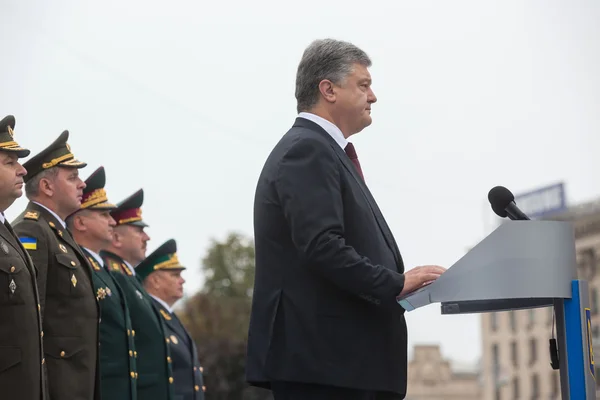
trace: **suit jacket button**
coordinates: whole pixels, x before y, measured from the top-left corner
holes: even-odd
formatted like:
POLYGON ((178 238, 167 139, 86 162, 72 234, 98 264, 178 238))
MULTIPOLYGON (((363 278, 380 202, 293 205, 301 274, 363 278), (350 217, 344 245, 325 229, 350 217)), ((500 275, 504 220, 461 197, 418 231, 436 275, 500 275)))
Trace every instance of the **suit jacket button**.
POLYGON ((61 351, 60 354, 61 357, 65 357, 65 353, 66 355, 65 351, 61 351))
POLYGON ((172 358, 168 357, 167 358, 168 363, 171 363, 171 359, 172 358))
POLYGON ((130 373, 131 378, 135 378, 135 374, 132 370, 130 373))
POLYGON ((129 356, 132 357, 133 357, 133 351, 129 350, 129 356))
POLYGON ((172 384, 174 380, 173 377, 169 377, 169 383, 172 384))
POLYGON ((137 351, 134 351, 134 357, 137 358, 137 351))
POLYGON ((203 367, 200 367, 200 372, 203 373, 203 367))
POLYGON ((10 271, 11 273, 15 271, 15 267, 13 266, 12 265, 10 271))
POLYGON ((198 385, 195 385, 194 387, 195 391, 199 391, 199 389, 200 389, 198 385))
POLYGON ((204 392, 206 391, 206 387, 204 386, 202 386, 203 393, 204 392))
POLYGON ((43 358, 41 362, 42 365, 45 364, 45 358, 43 358))

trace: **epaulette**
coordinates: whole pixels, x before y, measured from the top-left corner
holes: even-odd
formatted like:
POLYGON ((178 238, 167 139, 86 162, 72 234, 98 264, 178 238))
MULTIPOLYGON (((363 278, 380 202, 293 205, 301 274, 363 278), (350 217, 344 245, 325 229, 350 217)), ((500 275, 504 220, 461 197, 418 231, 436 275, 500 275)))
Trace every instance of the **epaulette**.
POLYGON ((33 220, 37 221, 39 218, 39 212, 35 211, 27 211, 24 216, 23 218, 26 219, 33 220))
POLYGON ((172 318, 167 312, 162 309, 159 310, 161 314, 165 320, 170 321, 172 318))

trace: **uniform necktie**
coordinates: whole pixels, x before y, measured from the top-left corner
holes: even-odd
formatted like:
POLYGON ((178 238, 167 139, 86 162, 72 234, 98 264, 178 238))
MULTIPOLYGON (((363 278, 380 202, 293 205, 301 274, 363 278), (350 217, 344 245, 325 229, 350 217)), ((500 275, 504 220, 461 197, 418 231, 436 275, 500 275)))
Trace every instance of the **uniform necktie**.
POLYGON ((360 163, 355 149, 353 144, 349 141, 346 147, 345 146, 345 151, 348 156, 352 162, 355 166, 358 172, 363 179, 364 182, 364 178, 360 163))

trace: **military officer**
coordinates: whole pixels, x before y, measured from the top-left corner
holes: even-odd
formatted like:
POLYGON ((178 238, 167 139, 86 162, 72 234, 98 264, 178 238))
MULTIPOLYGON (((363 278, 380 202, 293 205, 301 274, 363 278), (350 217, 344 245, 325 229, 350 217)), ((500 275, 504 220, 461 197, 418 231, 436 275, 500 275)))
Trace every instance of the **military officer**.
POLYGON ((143 201, 143 190, 140 190, 118 204, 116 209, 111 211, 111 215, 116 222, 112 242, 101 254, 104 262, 124 291, 130 310, 133 328, 131 334, 134 338, 138 356, 136 360, 138 376, 137 383, 137 393, 139 399, 163 400, 172 399, 172 390, 173 378, 171 370, 169 350, 163 324, 157 309, 153 306, 151 298, 146 292, 136 274, 135 266, 145 258, 146 246, 149 236, 143 231, 147 225, 141 218, 141 208, 143 201))
POLYGON ((67 142, 69 131, 64 131, 52 144, 28 160, 24 165, 28 172, 24 179, 26 196, 30 201, 25 210, 15 221, 14 229, 38 270, 37 282, 39 290, 42 316, 45 359, 49 395, 49 399, 99 399, 98 342, 99 310, 92 282, 92 273, 86 257, 67 229, 64 220, 71 213, 79 209, 85 184, 79 177, 79 169, 85 167, 86 163, 76 160, 67 142))
POLYGON ((82 249, 92 267, 94 287, 101 311, 100 326, 100 376, 102 397, 106 399, 123 400, 137 400, 136 380, 138 376, 135 360, 137 356, 134 339, 131 335, 132 326, 128 307, 123 291, 109 272, 99 254, 101 250, 111 243, 115 222, 109 212, 117 207, 109 202, 104 188, 106 180, 104 167, 99 167, 86 180, 80 209, 67 218, 67 226, 82 249))
POLYGON ((177 248, 175 240, 171 239, 164 243, 136 267, 137 274, 143 282, 145 288, 152 298, 163 319, 170 342, 170 350, 174 380, 174 390, 175 398, 179 400, 204 400, 205 388, 202 375, 203 369, 199 363, 196 345, 182 323, 172 309, 174 303, 183 297, 183 285, 185 281, 180 274, 186 268, 180 264, 177 255, 177 248))
POLYGON ((30 400, 46 399, 45 388, 41 315, 36 280, 36 271, 32 261, 23 247, 11 226, 4 216, 6 209, 11 206, 16 199, 22 196, 23 179, 27 172, 18 160, 29 155, 30 151, 19 146, 14 138, 15 117, 8 115, 0 121, 0 223, 0 296, 0 390, 2 398, 30 400))

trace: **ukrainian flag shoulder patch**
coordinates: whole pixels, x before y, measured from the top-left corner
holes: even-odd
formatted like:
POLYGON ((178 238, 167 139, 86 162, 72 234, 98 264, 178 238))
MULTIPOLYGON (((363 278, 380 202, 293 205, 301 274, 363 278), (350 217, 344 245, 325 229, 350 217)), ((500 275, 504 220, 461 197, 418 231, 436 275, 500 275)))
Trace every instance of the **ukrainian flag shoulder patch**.
POLYGON ((19 237, 19 239, 21 243, 26 250, 36 250, 37 248, 37 240, 36 238, 28 237, 19 237))

